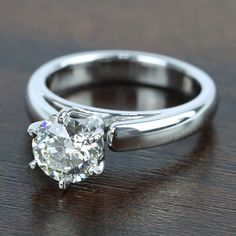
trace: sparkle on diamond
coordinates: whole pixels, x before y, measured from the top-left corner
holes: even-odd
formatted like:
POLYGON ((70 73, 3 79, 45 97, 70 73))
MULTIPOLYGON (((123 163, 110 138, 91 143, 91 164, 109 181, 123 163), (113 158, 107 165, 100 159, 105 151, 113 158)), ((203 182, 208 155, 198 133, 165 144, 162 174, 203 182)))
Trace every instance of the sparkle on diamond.
POLYGON ((33 139, 32 144, 33 152, 36 160, 40 168, 48 175, 58 181, 65 179, 74 183, 86 178, 90 175, 92 169, 95 168, 103 157, 104 147, 103 135, 94 140, 90 138, 95 134, 101 132, 101 127, 100 120, 92 117, 78 121, 69 117, 63 124, 57 122, 56 117, 51 117, 49 120, 43 121, 37 131, 37 136, 33 139))

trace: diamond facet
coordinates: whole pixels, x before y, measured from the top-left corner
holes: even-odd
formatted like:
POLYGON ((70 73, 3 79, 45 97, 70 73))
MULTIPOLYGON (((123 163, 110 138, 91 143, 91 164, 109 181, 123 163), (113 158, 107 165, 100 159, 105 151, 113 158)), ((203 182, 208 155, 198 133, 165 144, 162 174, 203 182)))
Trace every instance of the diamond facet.
POLYGON ((84 179, 93 174, 99 174, 103 171, 104 165, 104 137, 103 123, 101 119, 95 116, 82 119, 75 119, 68 116, 61 124, 58 120, 58 117, 53 116, 46 120, 42 121, 41 123, 37 122, 38 125, 35 131, 36 135, 33 139, 32 144, 33 154, 38 165, 46 174, 59 182, 59 187, 63 188, 66 184, 79 182, 84 179))

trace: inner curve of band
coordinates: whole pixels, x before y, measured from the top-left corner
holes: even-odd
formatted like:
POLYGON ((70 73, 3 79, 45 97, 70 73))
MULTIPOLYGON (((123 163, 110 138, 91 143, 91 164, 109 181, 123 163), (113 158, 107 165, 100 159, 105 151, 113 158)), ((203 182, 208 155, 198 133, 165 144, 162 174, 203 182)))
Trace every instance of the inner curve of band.
POLYGON ((71 93, 77 89, 91 85, 113 83, 121 83, 145 85, 171 90, 176 90, 192 98, 196 97, 201 92, 201 87, 197 80, 189 76, 181 69, 172 65, 166 65, 145 61, 132 60, 132 58, 121 58, 112 56, 114 57, 102 59, 101 58, 94 61, 75 64, 67 66, 51 74, 47 79, 47 85, 50 90, 59 95, 64 96, 71 93))

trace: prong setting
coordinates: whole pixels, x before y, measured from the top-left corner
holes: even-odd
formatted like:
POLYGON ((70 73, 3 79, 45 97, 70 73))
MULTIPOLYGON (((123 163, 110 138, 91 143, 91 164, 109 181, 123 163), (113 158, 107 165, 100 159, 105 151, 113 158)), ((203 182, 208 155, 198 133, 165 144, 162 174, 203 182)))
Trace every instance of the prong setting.
POLYGON ((77 183, 87 178, 91 175, 98 175, 102 173, 104 169, 104 136, 103 121, 99 117, 93 116, 85 118, 73 118, 70 116, 72 109, 63 109, 62 111, 46 120, 33 123, 28 127, 28 133, 33 137, 32 146, 35 159, 29 164, 31 169, 34 169, 37 164, 47 175, 59 182, 58 185, 60 189, 66 189, 70 183, 77 183))
POLYGON ((64 180, 60 180, 58 184, 59 188, 59 189, 66 190, 70 184, 71 183, 67 181, 63 179, 64 180))
POLYGON ((104 160, 103 160, 101 161, 100 161, 98 165, 94 167, 91 167, 89 170, 90 175, 96 175, 96 176, 101 174, 104 170, 105 164, 104 160))
POLYGON ((35 159, 29 163, 29 167, 32 169, 36 169, 35 168, 37 164, 37 161, 35 159))
POLYGON ((41 126, 42 122, 43 121, 37 121, 39 122, 35 122, 30 125, 29 126, 27 130, 28 134, 32 137, 33 137, 33 138, 37 136, 37 131, 40 126, 41 126))

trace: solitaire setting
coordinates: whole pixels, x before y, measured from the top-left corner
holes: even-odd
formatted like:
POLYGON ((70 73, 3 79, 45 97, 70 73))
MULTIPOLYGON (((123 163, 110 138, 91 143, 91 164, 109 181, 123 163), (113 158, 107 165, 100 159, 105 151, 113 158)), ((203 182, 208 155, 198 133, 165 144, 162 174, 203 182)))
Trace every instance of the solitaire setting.
POLYGON ((188 136, 201 129, 213 116, 217 107, 217 90, 213 79, 206 73, 200 69, 186 62, 177 59, 162 55, 144 52, 121 50, 106 50, 77 53, 63 56, 48 62, 35 71, 29 81, 26 93, 26 105, 29 116, 32 120, 37 121, 29 126, 28 133, 33 137, 32 144, 34 159, 30 164, 31 169, 38 165, 44 173, 59 182, 59 188, 64 189, 71 183, 77 183, 91 176, 101 174, 104 168, 104 140, 111 151, 128 151, 157 146, 173 142, 188 136), (78 99, 79 103, 75 101, 71 95, 84 89, 105 86, 108 90, 110 85, 132 85, 145 86, 154 89, 163 89, 169 92, 163 107, 158 107, 149 110, 148 108, 158 96, 148 96, 139 89, 134 92, 131 88, 129 96, 123 96, 122 90, 113 100, 111 90, 108 97, 105 93, 102 97, 92 93, 83 100, 78 99), (101 98, 112 99, 115 104, 118 99, 127 102, 127 108, 132 103, 133 109, 118 110, 119 103, 109 108, 96 107, 101 98), (187 99, 173 107, 170 101, 173 90, 181 94, 187 99), (147 107, 143 109, 143 102, 147 102, 147 107))
POLYGON ((29 164, 32 169, 37 165, 43 170, 45 174, 58 181, 59 181, 59 188, 64 189, 71 183, 77 183, 87 178, 92 175, 97 175, 103 172, 104 166, 104 136, 103 121, 98 117, 93 115, 86 118, 76 119, 70 116, 71 111, 63 110, 58 115, 54 115, 45 120, 33 123, 28 127, 28 133, 33 137, 32 144, 32 148, 34 156, 34 160, 29 164))

